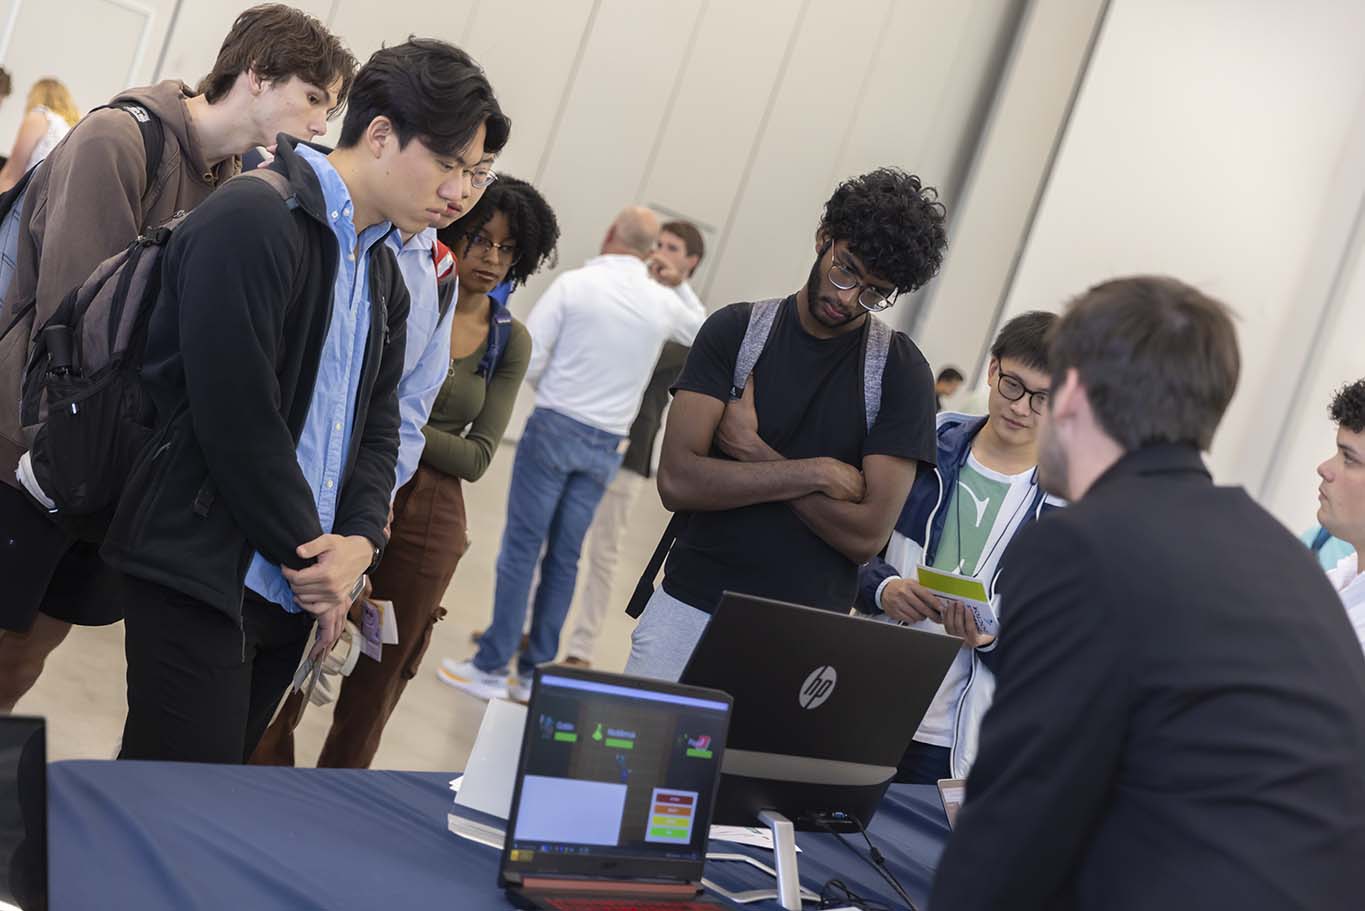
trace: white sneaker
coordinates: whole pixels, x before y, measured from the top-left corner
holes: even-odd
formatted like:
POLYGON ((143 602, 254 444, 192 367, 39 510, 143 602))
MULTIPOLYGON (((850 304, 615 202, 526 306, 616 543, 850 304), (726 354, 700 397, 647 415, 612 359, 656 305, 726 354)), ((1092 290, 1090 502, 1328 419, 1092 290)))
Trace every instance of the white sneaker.
POLYGON ((520 703, 525 704, 529 703, 531 692, 531 681, 519 676, 509 680, 507 698, 520 703))
POLYGON ((509 680, 506 674, 485 673, 474 666, 472 660, 458 661, 446 657, 436 671, 439 680, 453 687, 486 701, 495 698, 507 698, 509 694, 509 680))

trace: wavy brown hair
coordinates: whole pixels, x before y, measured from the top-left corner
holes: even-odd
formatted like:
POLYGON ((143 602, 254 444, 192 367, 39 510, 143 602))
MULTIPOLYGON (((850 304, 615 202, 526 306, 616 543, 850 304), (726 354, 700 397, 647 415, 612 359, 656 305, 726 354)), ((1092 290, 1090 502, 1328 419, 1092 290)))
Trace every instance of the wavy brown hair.
POLYGON ((349 93, 358 63, 348 49, 316 18, 283 4, 263 4, 248 9, 239 15, 222 44, 212 70, 200 83, 198 90, 212 104, 226 97, 241 74, 251 69, 264 81, 283 82, 294 76, 325 91, 340 77, 341 85, 331 115, 340 109, 349 93))

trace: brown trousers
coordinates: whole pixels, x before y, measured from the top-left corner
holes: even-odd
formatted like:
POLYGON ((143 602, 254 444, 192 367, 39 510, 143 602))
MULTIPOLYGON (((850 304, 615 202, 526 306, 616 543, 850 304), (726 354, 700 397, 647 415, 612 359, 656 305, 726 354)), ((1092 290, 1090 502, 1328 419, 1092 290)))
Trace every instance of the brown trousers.
MULTIPOLYGON (((392 601, 398 628, 398 645, 385 645, 380 663, 362 655, 351 675, 343 680, 330 731, 317 762, 317 767, 368 768, 378 748, 383 730, 408 681, 414 677, 429 644, 434 624, 447 613, 439 604, 468 545, 466 515, 460 479, 420 464, 413 478, 395 497, 391 537, 380 565, 372 576, 373 599, 392 601)), ((306 706, 301 693, 291 693, 250 759, 254 765, 294 765, 294 731, 306 706)))

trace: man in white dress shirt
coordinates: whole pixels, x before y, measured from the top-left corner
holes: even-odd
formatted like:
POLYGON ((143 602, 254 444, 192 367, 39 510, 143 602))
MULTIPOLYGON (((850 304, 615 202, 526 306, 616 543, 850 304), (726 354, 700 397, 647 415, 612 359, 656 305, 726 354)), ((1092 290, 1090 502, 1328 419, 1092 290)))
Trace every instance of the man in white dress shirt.
POLYGON ((621 461, 621 449, 665 341, 690 345, 704 318, 704 308, 652 279, 646 264, 661 231, 658 217, 646 208, 630 207, 619 214, 606 234, 600 254, 579 269, 561 274, 539 299, 527 321, 534 347, 526 378, 536 389, 536 405, 518 445, 508 497, 507 520, 497 563, 493 618, 471 660, 446 666, 445 681, 485 699, 509 694, 509 664, 519 644, 537 558, 541 558, 527 649, 519 655, 514 698, 526 698, 534 665, 555 659, 560 633, 573 596, 582 542, 605 490, 621 461))
POLYGON ((1328 571, 1329 578, 1339 593, 1361 644, 1365 649, 1365 575, 1359 570, 1358 555, 1365 544, 1365 378, 1346 386, 1338 391, 1330 407, 1331 418, 1338 425, 1336 453, 1317 468, 1320 478, 1318 520, 1333 536, 1350 544, 1356 550, 1339 561, 1336 568, 1328 571))

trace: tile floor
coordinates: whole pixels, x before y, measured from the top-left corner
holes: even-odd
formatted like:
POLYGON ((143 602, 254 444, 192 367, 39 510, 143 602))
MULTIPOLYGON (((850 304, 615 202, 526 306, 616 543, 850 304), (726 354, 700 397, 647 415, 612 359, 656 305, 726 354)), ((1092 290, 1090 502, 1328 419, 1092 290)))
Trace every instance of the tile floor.
MULTIPOLYGON (((469 634, 487 624, 491 609, 495 561, 504 522, 506 494, 514 450, 510 443, 502 447, 482 481, 465 487, 472 543, 443 601, 449 616, 437 626, 420 674, 409 685, 387 728, 373 767, 392 769, 449 771, 463 769, 481 719, 484 704, 437 681, 434 671, 443 656, 466 658, 473 652, 469 634)), ((17 706, 15 712, 47 716, 49 724, 48 745, 50 759, 105 758, 115 755, 125 712, 123 628, 118 624, 105 628, 77 628, 53 654, 41 680, 17 706)), ((614 605, 603 625, 594 666, 609 670, 621 670, 629 651, 629 634, 634 623, 622 613, 625 602, 669 518, 651 488, 637 502, 619 564, 614 605)), ((296 734, 299 764, 312 766, 330 720, 330 708, 310 707, 296 734)), ((565 637, 575 615, 571 610, 565 637)))

